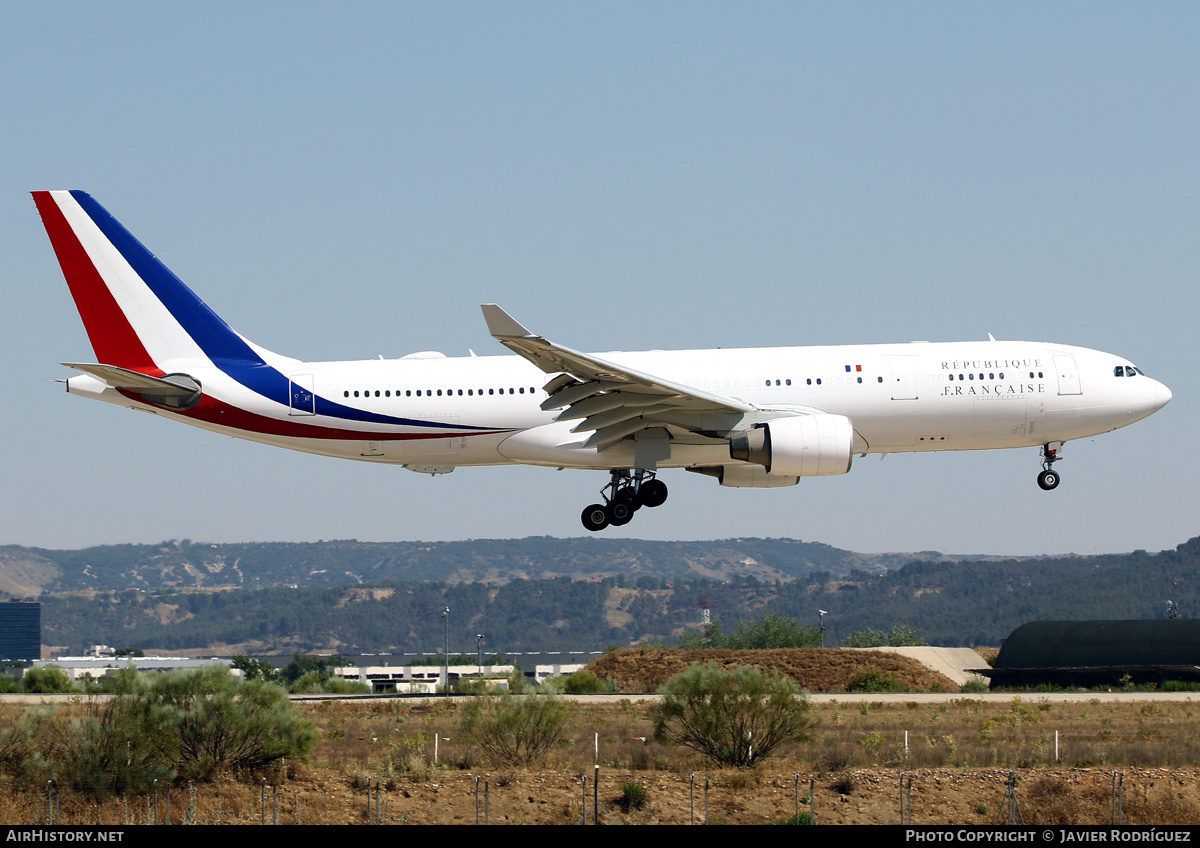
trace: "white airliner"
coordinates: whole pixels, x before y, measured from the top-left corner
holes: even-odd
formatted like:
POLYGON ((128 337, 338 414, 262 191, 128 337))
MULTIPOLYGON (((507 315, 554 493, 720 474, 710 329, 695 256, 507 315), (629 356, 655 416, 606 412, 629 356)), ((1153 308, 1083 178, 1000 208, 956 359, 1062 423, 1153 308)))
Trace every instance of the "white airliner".
POLYGON ((632 352, 582 353, 532 333, 494 303, 481 306, 491 336, 519 356, 452 357, 428 350, 389 360, 306 362, 267 351, 235 332, 91 197, 81 191, 41 191, 33 194, 99 363, 63 363, 82 373, 66 380, 67 392, 150 412, 219 433, 310 453, 396 465, 425 474, 446 474, 457 467, 520 464, 609 471, 603 501, 582 511, 583 525, 593 531, 629 522, 638 508, 661 506, 668 494, 660 470, 685 467, 732 487, 790 487, 802 477, 846 474, 855 454, 1041 447, 1040 488, 1055 489, 1063 442, 1114 430, 1147 417, 1171 400, 1171 391, 1122 357, 1080 347, 1036 342, 1002 341, 632 352))

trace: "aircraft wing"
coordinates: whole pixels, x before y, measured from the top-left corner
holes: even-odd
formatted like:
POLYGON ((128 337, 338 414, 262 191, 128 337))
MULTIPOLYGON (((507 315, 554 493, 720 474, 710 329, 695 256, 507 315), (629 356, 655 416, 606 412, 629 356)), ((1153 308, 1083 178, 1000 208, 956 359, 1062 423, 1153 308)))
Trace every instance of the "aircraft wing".
POLYGON ((726 423, 756 410, 755 406, 733 397, 707 392, 630 368, 603 358, 558 345, 529 331, 495 303, 481 306, 491 336, 547 373, 560 375, 546 384, 545 389, 551 395, 542 404, 542 410, 562 409, 556 421, 581 419, 574 432, 593 431, 582 445, 604 448, 642 429, 664 427, 677 439, 689 434, 707 441, 727 429, 726 423))

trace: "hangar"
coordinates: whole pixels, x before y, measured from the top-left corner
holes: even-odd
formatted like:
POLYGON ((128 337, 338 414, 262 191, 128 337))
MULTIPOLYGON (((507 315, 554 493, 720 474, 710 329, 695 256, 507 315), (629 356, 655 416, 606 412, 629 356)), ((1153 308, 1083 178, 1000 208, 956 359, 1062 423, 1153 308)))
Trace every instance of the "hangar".
POLYGON ((1169 681, 1200 683, 1200 619, 1148 620, 1039 621, 1021 625, 1005 640, 993 668, 983 672, 991 678, 991 687, 1054 685, 1073 687, 1117 686, 1153 684, 1161 688, 1169 681))

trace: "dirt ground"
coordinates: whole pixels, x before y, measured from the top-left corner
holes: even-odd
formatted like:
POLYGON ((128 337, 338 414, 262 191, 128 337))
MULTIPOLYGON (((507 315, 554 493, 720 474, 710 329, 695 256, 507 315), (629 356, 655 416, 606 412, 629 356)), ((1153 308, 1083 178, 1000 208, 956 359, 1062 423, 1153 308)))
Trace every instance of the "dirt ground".
MULTIPOLYGON (((765 824, 789 818, 796 809, 797 788, 805 812, 810 783, 813 787, 816 824, 902 824, 902 809, 910 808, 912 824, 993 824, 1009 822, 1008 772, 1001 770, 920 770, 903 773, 909 788, 902 792, 900 771, 859 770, 833 775, 783 773, 766 769, 754 773, 726 772, 697 773, 693 784, 685 774, 604 770, 599 774, 602 824, 765 824), (637 781, 647 790, 644 809, 624 811, 618 800, 625 781, 637 781)), ((429 782, 402 782, 371 796, 370 820, 388 824, 464 825, 483 824, 569 825, 579 823, 593 802, 590 777, 585 801, 580 775, 520 770, 503 773, 446 773, 429 782)), ((197 787, 193 804, 185 787, 172 790, 171 821, 178 824, 187 816, 197 824, 367 824, 367 785, 304 771, 265 794, 265 815, 260 787, 229 783, 197 787)), ((1107 770, 1030 770, 1019 774, 1015 792, 1020 820, 1030 824, 1112 824, 1114 776, 1107 770)), ((1125 769, 1120 772, 1124 824, 1161 824, 1200 823, 1200 770, 1125 769)), ((150 824, 155 820, 151 798, 113 799, 101 804, 63 800, 59 814, 61 824, 150 824)), ((3 797, 4 824, 44 824, 46 796, 3 797)), ((158 822, 166 822, 166 792, 159 796, 158 822)))

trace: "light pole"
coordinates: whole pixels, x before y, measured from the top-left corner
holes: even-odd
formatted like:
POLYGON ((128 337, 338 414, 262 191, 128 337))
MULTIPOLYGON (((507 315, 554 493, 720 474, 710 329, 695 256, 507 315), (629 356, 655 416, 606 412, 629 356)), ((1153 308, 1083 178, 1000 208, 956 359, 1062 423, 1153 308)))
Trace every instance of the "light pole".
POLYGON ((819 614, 820 647, 823 648, 824 644, 823 640, 824 638, 825 626, 823 622, 823 617, 829 613, 823 610, 818 610, 819 614))
POLYGON ((477 655, 478 677, 482 679, 482 642, 484 639, 484 634, 477 634, 477 655))
POLYGON ((445 624, 444 637, 444 658, 443 681, 443 687, 444 693, 449 694, 448 663, 448 615, 450 611, 447 605, 441 614, 445 624))

